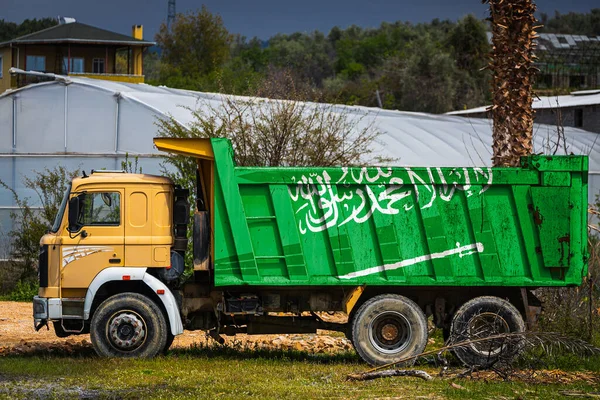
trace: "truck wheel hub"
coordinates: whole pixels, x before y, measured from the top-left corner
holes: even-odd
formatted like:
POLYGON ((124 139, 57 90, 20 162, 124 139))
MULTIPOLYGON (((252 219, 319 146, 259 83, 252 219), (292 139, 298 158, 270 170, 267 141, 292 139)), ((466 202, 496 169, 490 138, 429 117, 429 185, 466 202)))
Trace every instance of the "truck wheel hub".
POLYGON ((391 324, 385 324, 387 325, 383 326, 381 334, 382 334, 383 339, 390 341, 393 341, 398 335, 398 329, 395 325, 391 324))
POLYGON ((393 311, 380 313, 369 325, 369 338, 372 345, 380 352, 388 354, 394 354, 403 351, 410 343, 412 339, 412 330, 410 324, 403 314, 393 311))
POLYGON ((126 351, 134 350, 144 343, 146 336, 146 332, 144 320, 136 313, 129 311, 125 311, 116 314, 108 320, 108 336, 112 346, 119 350, 126 351))

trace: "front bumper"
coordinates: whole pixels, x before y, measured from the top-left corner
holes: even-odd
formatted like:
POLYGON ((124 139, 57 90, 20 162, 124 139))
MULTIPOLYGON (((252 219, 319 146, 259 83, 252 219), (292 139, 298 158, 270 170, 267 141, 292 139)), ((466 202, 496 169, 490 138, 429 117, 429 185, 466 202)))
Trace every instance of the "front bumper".
POLYGON ((34 296, 33 301, 33 308, 34 326, 43 326, 46 321, 53 320, 58 320, 62 318, 62 303, 60 298, 41 298, 38 296, 34 296))

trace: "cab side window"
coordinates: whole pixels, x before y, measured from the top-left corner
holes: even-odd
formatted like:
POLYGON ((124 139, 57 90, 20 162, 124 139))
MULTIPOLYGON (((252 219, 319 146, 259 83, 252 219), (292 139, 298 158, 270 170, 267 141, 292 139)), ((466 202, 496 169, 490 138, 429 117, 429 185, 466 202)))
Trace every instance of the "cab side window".
POLYGON ((116 226, 120 225, 120 193, 110 192, 94 192, 92 193, 86 193, 83 202, 83 209, 80 215, 80 224, 84 226, 116 226))

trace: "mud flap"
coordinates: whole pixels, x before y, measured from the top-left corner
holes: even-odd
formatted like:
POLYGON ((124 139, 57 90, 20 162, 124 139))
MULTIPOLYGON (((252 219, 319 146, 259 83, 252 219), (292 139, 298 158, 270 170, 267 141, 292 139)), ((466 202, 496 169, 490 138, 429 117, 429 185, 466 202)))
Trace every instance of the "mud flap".
POLYGON ((205 271, 209 270, 210 250, 210 227, 209 220, 210 216, 208 211, 196 211, 194 215, 193 238, 193 254, 194 270, 199 271, 197 270, 205 271))

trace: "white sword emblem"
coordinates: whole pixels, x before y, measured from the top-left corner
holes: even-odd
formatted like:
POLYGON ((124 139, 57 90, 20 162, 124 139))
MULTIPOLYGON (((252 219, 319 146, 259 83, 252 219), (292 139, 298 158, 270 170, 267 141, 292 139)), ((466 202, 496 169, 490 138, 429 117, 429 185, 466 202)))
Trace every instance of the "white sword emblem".
POLYGON ((339 279, 350 279, 397 269, 434 259, 444 258, 454 254, 458 254, 460 258, 477 253, 483 252, 484 248, 483 244, 479 242, 473 244, 462 246, 457 241, 456 245, 457 247, 452 249, 446 250, 442 252, 425 255, 401 261, 396 263, 373 267, 367 269, 346 274, 347 275, 338 276, 339 279))

